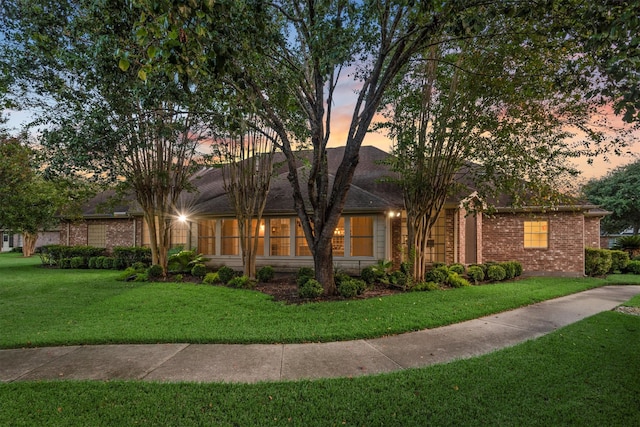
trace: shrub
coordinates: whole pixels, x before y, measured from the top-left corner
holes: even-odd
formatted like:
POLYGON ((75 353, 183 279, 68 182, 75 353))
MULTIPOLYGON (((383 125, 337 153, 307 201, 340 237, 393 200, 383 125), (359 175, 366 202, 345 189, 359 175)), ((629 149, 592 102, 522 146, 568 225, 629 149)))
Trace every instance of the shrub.
POLYGON ((378 279, 378 276, 376 271, 374 267, 372 266, 368 266, 361 271, 360 275, 361 279, 370 284, 374 284, 378 279))
POLYGON ((127 267, 123 259, 115 257, 113 259, 113 269, 119 270, 123 270, 127 267))
POLYGON ((195 264, 191 269, 191 274, 196 277, 202 278, 203 277, 207 274, 207 268, 205 264, 195 264))
POLYGON ((173 278, 174 281, 177 282, 182 282, 183 280, 183 275, 181 274, 176 274, 173 278))
POLYGON ((505 271, 505 275, 504 279, 507 280, 513 279, 515 276, 516 270, 515 272, 515 267, 512 263, 508 262, 504 262, 499 264, 504 270, 505 271))
POLYGON ((391 273, 389 277, 389 281, 392 286, 398 287, 402 289, 406 289, 410 286, 411 280, 407 274, 403 272, 398 270, 391 273))
POLYGON ((315 276, 315 272, 313 268, 307 267, 302 267, 297 271, 296 278, 296 282, 299 287, 303 285, 310 279, 314 278, 315 276))
POLYGON ((448 277, 449 271, 446 266, 441 265, 429 271, 425 274, 425 280, 434 282, 440 284, 444 283, 448 277))
POLYGON ((202 281, 203 283, 207 284, 211 284, 220 282, 219 276, 217 272, 210 272, 205 275, 202 281))
POLYGON ((464 274, 465 272, 465 268, 463 264, 458 263, 454 263, 448 267, 449 271, 454 272, 460 275, 464 274))
POLYGON ((273 279, 275 272, 274 268, 270 266, 263 266, 263 267, 259 269, 256 273, 256 277, 258 281, 266 283, 273 279))
POLYGON ((632 274, 640 274, 640 260, 633 260, 635 261, 630 261, 627 265, 625 271, 632 274))
POLYGON ((78 257, 82 257, 84 266, 88 266, 88 262, 91 257, 97 257, 103 255, 106 249, 89 246, 77 246, 55 245, 45 245, 41 247, 39 254, 43 265, 57 265, 58 267, 65 268, 65 266, 60 265, 63 259, 69 259, 78 257))
POLYGON ((174 272, 190 272, 191 268, 197 264, 203 264, 206 260, 202 254, 196 254, 196 252, 192 250, 180 250, 179 252, 171 254, 168 259, 168 270, 174 272))
POLYGON ((71 267, 71 258, 63 258, 59 260, 58 263, 59 268, 64 269, 70 269, 71 267))
POLYGON ((148 266, 144 263, 139 261, 138 262, 134 262, 131 266, 132 268, 136 270, 141 271, 145 270, 147 267, 148 266))
POLYGON ((148 277, 146 272, 142 272, 144 273, 138 273, 134 279, 132 280, 135 282, 146 282, 148 281, 148 277))
POLYGON ((99 256, 97 257, 96 258, 96 262, 95 264, 97 269, 101 269, 105 268, 103 267, 104 259, 107 257, 103 256, 99 256))
POLYGON ((404 273, 405 275, 409 276, 412 274, 413 264, 409 262, 402 262, 400 265, 400 271, 404 273))
POLYGON ((433 282, 420 282, 411 287, 411 291, 430 291, 437 290, 439 289, 439 285, 437 283, 433 282))
POLYGON ((148 277, 144 268, 142 269, 136 269, 133 267, 128 267, 120 273, 116 279, 116 280, 121 281, 131 281, 136 279, 138 275, 142 274, 144 273, 146 278, 149 278, 148 277))
POLYGON ((232 278, 227 284, 229 286, 234 288, 249 289, 253 289, 255 286, 255 281, 251 280, 248 276, 244 275, 240 276, 237 276, 232 278))
POLYGON ((490 265, 487 270, 486 278, 491 281, 493 282, 500 281, 504 280, 506 276, 506 272, 504 268, 500 265, 494 264, 495 265, 490 265))
POLYGON ((481 267, 477 265, 473 265, 473 266, 468 267, 466 273, 469 278, 476 284, 483 281, 485 278, 485 273, 483 269, 481 267))
POLYGON ((160 278, 163 274, 163 270, 161 266, 159 265, 154 264, 149 267, 146 272, 149 279, 155 279, 160 278))
POLYGON ((611 268, 612 264, 612 258, 610 250, 603 249, 585 248, 585 274, 589 276, 601 276, 607 274, 611 268))
POLYGON ((317 280, 313 279, 308 279, 306 282, 299 286, 298 293, 299 297, 307 299, 316 298, 322 295, 324 291, 323 287, 317 280))
POLYGON ((123 269, 132 266, 134 263, 139 262, 143 263, 145 267, 150 265, 152 260, 151 255, 151 249, 146 247, 125 247, 119 246, 113 248, 112 253, 114 258, 116 259, 114 268, 119 269, 123 269))
POLYGON ((103 269, 114 269, 114 265, 115 259, 112 257, 105 257, 105 258, 103 261, 103 269))
POLYGON ((96 264, 98 257, 90 257, 88 263, 88 268, 91 269, 95 269, 99 268, 96 266, 96 264))
POLYGON ((341 282, 338 286, 338 291, 341 296, 345 298, 350 298, 355 297, 358 293, 358 286, 354 280, 348 280, 341 282))
POLYGON ((523 267, 521 263, 517 261, 512 261, 510 262, 514 265, 515 271, 515 277, 520 277, 523 273, 523 267))
POLYGON ((447 278, 447 284, 454 288, 459 288, 463 287, 470 286, 470 285, 469 281, 459 275, 458 273, 454 272, 450 272, 447 278))
POLYGON ((234 270, 227 266, 222 266, 217 271, 219 279, 223 284, 226 284, 236 275, 234 270))
POLYGON ((620 250, 612 250, 611 253, 612 261, 612 265, 608 273, 618 273, 624 271, 626 267, 630 260, 629 255, 627 252, 620 250))
POLYGON ((614 244, 613 248, 617 250, 624 250, 628 252, 632 252, 632 251, 640 249, 640 235, 633 235, 629 236, 623 236, 618 238, 614 244))
POLYGON ((76 257, 72 257, 70 260, 70 267, 74 269, 78 269, 87 267, 86 266, 85 260, 83 257, 77 256, 76 257))
POLYGON ((338 272, 334 274, 334 283, 338 289, 341 284, 342 283, 351 280, 352 278, 351 276, 345 273, 341 272, 338 272))

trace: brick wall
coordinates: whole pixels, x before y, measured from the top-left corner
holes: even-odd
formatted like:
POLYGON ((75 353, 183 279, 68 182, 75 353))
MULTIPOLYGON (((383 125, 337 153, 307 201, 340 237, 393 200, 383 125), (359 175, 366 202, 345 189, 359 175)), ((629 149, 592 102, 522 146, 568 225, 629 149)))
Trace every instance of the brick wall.
POLYGON ((484 216, 482 222, 482 262, 516 260, 522 263, 525 273, 571 276, 584 276, 585 217, 582 213, 559 212, 539 215, 502 213, 491 216, 484 216), (549 223, 549 237, 548 248, 540 249, 524 248, 524 221, 540 221, 546 219, 549 223))
POLYGON ((457 230, 455 229, 456 217, 457 209, 445 209, 445 263, 450 264, 457 262, 456 257, 457 252, 456 249, 456 237, 455 235, 457 230))
POLYGON ((600 247, 608 248, 608 246, 601 246, 600 229, 600 223, 601 217, 588 216, 584 218, 585 223, 584 228, 585 232, 584 233, 585 239, 584 241, 585 247, 596 248, 602 248, 600 247))
POLYGON ((65 223, 60 226, 60 243, 72 246, 77 245, 88 245, 88 224, 104 224, 106 236, 106 249, 110 251, 117 246, 140 246, 142 241, 142 218, 114 218, 112 219, 92 219, 74 223, 65 223))

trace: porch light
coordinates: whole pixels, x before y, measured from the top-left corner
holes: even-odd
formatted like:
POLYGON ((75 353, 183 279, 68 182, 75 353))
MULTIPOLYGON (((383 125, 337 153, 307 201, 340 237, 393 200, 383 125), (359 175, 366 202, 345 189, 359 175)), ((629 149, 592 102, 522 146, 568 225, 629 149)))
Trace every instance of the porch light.
POLYGON ((184 214, 180 214, 178 217, 178 221, 182 222, 184 223, 188 221, 188 219, 184 214))
POLYGON ((401 216, 401 212, 399 211, 389 211, 388 213, 388 217, 391 218, 396 218, 401 216))

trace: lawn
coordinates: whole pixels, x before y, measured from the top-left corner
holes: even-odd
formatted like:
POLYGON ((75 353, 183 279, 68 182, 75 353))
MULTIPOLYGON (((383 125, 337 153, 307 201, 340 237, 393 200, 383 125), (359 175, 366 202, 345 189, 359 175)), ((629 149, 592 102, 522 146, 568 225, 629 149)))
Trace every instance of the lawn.
MULTIPOLYGON (((500 425, 536 426, 540 425, 621 426, 640 425, 640 317, 607 311, 528 342, 476 358, 388 374, 354 378, 250 384, 213 384, 67 381, 49 382, 21 382, 0 384, 0 425, 75 426, 79 425, 218 426, 327 426, 500 425)), ((447 324, 607 284, 640 283, 636 276, 614 276, 604 279, 533 279, 454 290, 406 294, 374 299, 286 306, 258 293, 210 286, 172 283, 126 283, 115 281, 116 272, 53 270, 40 268, 37 260, 2 254, 0 260, 0 345, 4 347, 83 343, 180 341, 203 342, 284 342, 319 341, 375 336, 447 324)), ((640 307, 639 295, 625 304, 640 307)))
POLYGON ((79 426, 145 425, 150 426, 409 426, 427 425, 448 426, 640 426, 640 317, 613 312, 605 312, 558 330, 544 337, 476 358, 378 376, 325 380, 252 384, 169 384, 134 382, 56 382, 0 384, 0 425, 79 426))
POLYGON ((136 283, 115 281, 118 272, 98 270, 61 270, 40 268, 38 258, 24 259, 15 254, 1 254, 0 263, 0 348, 82 344, 181 342, 204 343, 284 343, 332 341, 376 337, 451 324, 608 284, 640 283, 639 276, 616 275, 603 279, 532 278, 511 282, 443 291, 409 293, 379 298, 293 305, 275 302, 260 292, 186 283, 136 283))

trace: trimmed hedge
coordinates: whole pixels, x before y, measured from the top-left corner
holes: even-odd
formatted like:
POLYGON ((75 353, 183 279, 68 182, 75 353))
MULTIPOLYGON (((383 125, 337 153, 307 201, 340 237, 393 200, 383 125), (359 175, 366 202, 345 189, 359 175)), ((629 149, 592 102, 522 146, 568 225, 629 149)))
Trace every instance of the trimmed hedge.
POLYGON ((589 276, 602 276, 608 273, 612 267, 612 259, 611 250, 604 249, 586 248, 585 251, 585 274, 589 276))
POLYGON ((66 259, 70 260, 73 258, 82 258, 82 263, 77 260, 72 264, 83 266, 81 267, 83 268, 89 265, 89 259, 95 257, 104 256, 106 252, 104 248, 101 248, 89 246, 70 246, 55 244, 57 245, 45 245, 40 248, 39 255, 43 265, 53 266, 57 266, 61 268, 71 268, 71 261, 61 261, 66 259))

